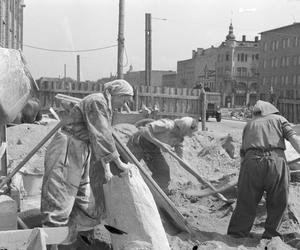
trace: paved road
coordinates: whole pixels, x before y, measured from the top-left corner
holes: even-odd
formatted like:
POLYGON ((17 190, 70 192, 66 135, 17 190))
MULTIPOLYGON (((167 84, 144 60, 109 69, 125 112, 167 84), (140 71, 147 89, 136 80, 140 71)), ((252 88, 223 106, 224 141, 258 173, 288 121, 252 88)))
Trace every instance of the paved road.
MULTIPOLYGON (((235 137, 240 137, 240 139, 242 135, 242 131, 245 125, 245 122, 241 121, 233 120, 224 120, 223 118, 221 122, 215 122, 217 121, 213 118, 210 118, 206 124, 207 129, 208 127, 208 131, 212 131, 216 133, 216 135, 220 136, 225 135, 229 133, 233 135, 235 137)), ((200 127, 201 129, 201 125, 200 123, 200 127)))

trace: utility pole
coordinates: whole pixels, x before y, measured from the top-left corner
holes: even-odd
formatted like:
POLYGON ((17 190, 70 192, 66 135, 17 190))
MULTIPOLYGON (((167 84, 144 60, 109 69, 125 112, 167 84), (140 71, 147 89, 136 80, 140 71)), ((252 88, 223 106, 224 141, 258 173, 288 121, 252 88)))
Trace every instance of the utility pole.
POLYGON ((66 82, 66 64, 64 64, 64 82, 66 82))
POLYGON ((77 55, 77 84, 81 83, 80 82, 80 55, 77 55))
POLYGON ((146 13, 145 16, 145 84, 148 86, 152 85, 151 84, 151 80, 152 62, 152 40, 151 35, 152 31, 151 26, 151 15, 150 13, 146 13))
POLYGON ((123 79, 123 64, 124 46, 124 39, 125 41, 124 34, 124 4, 125 0, 119 0, 119 18, 118 37, 118 54, 117 71, 117 75, 118 79, 123 79))

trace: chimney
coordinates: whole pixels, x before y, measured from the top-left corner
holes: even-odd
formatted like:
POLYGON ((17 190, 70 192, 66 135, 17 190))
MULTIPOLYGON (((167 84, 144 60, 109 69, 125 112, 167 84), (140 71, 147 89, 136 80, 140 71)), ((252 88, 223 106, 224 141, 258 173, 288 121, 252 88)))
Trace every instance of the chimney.
POLYGON ((196 55, 196 51, 194 49, 192 52, 192 57, 193 59, 196 55))
POLYGON ((260 37, 256 36, 255 37, 255 42, 258 42, 258 38, 260 37))
POLYGON ((246 40, 246 35, 243 35, 242 37, 242 41, 245 42, 246 40))

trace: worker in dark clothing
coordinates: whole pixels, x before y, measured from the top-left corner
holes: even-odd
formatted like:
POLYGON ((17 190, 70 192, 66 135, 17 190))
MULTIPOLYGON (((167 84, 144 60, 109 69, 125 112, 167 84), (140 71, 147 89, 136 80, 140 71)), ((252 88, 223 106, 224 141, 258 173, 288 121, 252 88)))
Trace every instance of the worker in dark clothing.
POLYGON ((143 159, 152 173, 152 177, 162 189, 165 193, 169 193, 170 173, 170 168, 163 155, 162 154, 161 150, 172 147, 177 155, 182 158, 183 156, 183 142, 185 136, 191 136, 194 132, 198 130, 198 120, 191 117, 182 117, 182 118, 173 120, 167 119, 160 119, 147 124, 147 125, 140 128, 138 132, 133 135, 132 139, 132 143, 129 147, 138 159, 143 159))
POLYGON ((300 141, 295 132, 287 120, 279 114, 278 109, 270 103, 258 100, 253 109, 253 114, 254 118, 245 125, 243 132, 241 151, 241 165, 238 182, 238 191, 237 204, 230 221, 227 234, 237 237, 248 237, 256 215, 256 208, 261 199, 264 192, 266 192, 266 198, 267 218, 265 224, 265 230, 262 237, 268 239, 281 235, 278 231, 283 215, 288 203, 289 171, 284 152, 286 148, 284 139, 288 139, 298 153, 300 153, 300 141))
POLYGON ((118 79, 104 84, 104 89, 103 93, 94 93, 89 95, 84 98, 70 110, 69 115, 64 118, 64 125, 60 131, 54 136, 47 148, 45 156, 45 173, 43 179, 41 198, 42 223, 44 227, 69 226, 69 235, 63 244, 72 244, 76 239, 78 232, 84 232, 92 230, 106 215, 103 190, 103 184, 105 180, 108 181, 112 178, 111 165, 114 164, 120 171, 124 171, 128 169, 127 165, 121 161, 112 134, 113 130, 111 125, 113 110, 120 108, 127 102, 132 101, 133 89, 129 83, 122 79, 118 79), (94 176, 98 177, 96 180, 94 176))

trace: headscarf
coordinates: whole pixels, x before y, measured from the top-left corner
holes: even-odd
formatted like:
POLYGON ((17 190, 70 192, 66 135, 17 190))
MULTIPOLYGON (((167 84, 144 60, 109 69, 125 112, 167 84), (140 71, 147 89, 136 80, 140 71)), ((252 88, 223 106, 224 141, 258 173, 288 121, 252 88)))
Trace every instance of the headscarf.
POLYGON ((258 100, 254 106, 253 109, 253 113, 256 117, 259 113, 262 116, 266 116, 270 114, 280 113, 279 112, 279 110, 273 105, 271 103, 260 100, 258 100))
POLYGON ((118 79, 113 81, 105 83, 104 86, 104 92, 107 93, 107 92, 112 96, 128 95, 132 96, 134 95, 132 86, 126 81, 122 79, 118 79))
POLYGON ((174 120, 175 124, 179 129, 181 136, 184 136, 192 133, 198 130, 198 120, 195 119, 191 117, 182 117, 182 118, 174 120))

